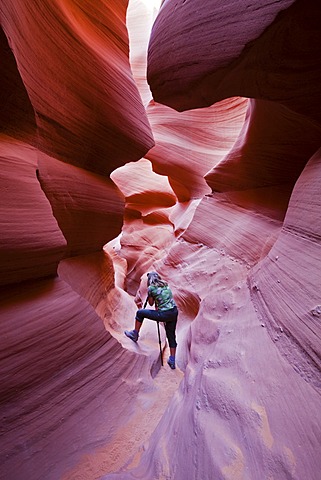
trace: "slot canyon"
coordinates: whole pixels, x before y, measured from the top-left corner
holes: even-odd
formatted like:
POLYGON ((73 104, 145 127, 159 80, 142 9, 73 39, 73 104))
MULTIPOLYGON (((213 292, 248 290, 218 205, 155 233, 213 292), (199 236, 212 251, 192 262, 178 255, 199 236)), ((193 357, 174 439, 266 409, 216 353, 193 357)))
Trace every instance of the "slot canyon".
POLYGON ((158 0, 2 0, 0 7, 1 97, 0 132, 0 322, 0 401, 1 423, 0 480, 321 480, 321 6, 318 0, 158 0), (134 327, 137 293, 146 298, 146 273, 154 269, 170 284, 178 309, 176 370, 167 365, 169 348, 162 323, 158 340, 156 323, 145 319, 137 344, 123 334, 134 327))

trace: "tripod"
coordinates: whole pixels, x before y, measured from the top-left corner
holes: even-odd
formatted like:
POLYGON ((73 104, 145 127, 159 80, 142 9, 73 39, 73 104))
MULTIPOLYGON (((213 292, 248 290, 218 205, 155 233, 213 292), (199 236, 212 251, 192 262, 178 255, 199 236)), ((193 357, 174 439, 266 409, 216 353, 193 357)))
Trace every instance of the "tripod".
MULTIPOLYGON (((158 336, 160 352, 161 365, 163 366, 163 359, 162 352, 161 341, 160 332, 159 321, 157 321, 158 336)), ((147 297, 144 305, 144 309, 146 308, 148 300, 148 297, 147 297)))

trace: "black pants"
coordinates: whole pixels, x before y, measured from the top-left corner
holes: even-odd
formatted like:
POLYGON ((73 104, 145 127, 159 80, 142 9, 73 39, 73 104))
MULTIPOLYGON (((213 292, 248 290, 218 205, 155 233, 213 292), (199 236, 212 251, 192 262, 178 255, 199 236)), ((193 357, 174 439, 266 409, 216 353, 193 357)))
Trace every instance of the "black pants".
POLYGON ((169 344, 170 348, 177 348, 176 335, 176 327, 178 315, 178 311, 177 306, 169 310, 163 310, 141 309, 137 310, 136 315, 136 320, 142 323, 145 318, 164 323, 166 334, 169 344))

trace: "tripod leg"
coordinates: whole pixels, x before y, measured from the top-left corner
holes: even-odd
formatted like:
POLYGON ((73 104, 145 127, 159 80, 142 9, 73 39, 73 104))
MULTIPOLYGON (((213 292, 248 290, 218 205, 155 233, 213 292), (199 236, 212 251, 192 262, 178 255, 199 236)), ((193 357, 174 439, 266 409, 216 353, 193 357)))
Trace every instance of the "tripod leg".
POLYGON ((162 352, 161 343, 160 330, 159 325, 159 321, 157 321, 158 335, 159 342, 160 352, 161 364, 163 367, 163 359, 162 352))

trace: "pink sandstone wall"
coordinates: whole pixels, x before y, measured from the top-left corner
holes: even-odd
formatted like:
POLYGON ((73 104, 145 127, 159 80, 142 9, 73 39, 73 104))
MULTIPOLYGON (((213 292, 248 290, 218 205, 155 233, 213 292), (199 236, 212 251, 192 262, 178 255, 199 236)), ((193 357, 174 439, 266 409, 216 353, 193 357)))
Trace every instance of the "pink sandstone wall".
MULTIPOLYGON (((109 177, 109 173, 126 162, 140 159, 154 144, 151 129, 129 66, 126 21, 127 2, 56 2, 3 1, 0 6, 1 32, 0 40, 1 66, 0 160, 1 164, 0 213, 1 352, 0 356, 1 400, 1 478, 11 479, 62 478, 93 445, 106 443, 120 426, 120 411, 123 407, 114 394, 118 392, 129 408, 123 419, 133 415, 129 400, 138 393, 138 386, 125 384, 122 375, 130 377, 134 357, 142 375, 150 385, 149 373, 158 356, 151 355, 145 363, 144 358, 123 348, 105 329, 102 316, 106 313, 106 298, 114 289, 114 268, 109 256, 101 250, 106 243, 119 235, 123 224, 125 197, 109 177), (113 408, 114 420, 110 414, 110 397, 119 405, 113 408), (81 286, 81 278, 86 279, 85 294, 81 286), (68 260, 75 259, 70 273, 68 260), (77 285, 71 286, 75 277, 77 285)), ((132 312, 133 308, 129 295, 120 302, 132 312)))
MULTIPOLYGON (((3 0, 0 7, 1 96, 0 131, 0 324, 1 434, 0 477, 9 480, 149 479, 188 480, 319 480, 321 471, 320 370, 321 311, 320 224, 321 121, 320 10, 317 0, 268 2, 165 0, 158 14, 144 0, 119 1, 55 0, 49 1, 3 0), (161 366, 155 323, 145 322, 137 345, 125 337, 122 330, 133 327, 136 292, 146 295, 146 271, 156 269, 170 282, 179 308, 177 370, 161 366)), ((165 334, 161 327, 161 340, 166 360, 165 334)))

